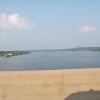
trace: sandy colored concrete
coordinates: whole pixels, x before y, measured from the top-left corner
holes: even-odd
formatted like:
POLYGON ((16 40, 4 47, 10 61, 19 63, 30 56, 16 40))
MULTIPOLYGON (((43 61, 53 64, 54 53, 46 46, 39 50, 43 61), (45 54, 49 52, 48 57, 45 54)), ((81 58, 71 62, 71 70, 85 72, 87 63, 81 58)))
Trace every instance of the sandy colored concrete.
POLYGON ((36 71, 18 72, 0 72, 0 100, 63 100, 72 93, 74 93, 78 91, 87 91, 91 89, 98 90, 100 90, 100 69, 79 69, 75 70, 65 70, 47 71, 36 71))

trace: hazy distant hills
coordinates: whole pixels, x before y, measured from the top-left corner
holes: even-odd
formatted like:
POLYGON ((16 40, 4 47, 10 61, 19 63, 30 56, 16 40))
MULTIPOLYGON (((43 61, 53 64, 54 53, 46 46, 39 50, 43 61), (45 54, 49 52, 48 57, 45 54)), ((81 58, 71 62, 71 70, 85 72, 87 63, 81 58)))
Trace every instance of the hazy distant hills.
POLYGON ((77 48, 66 49, 69 51, 100 51, 100 47, 79 47, 77 48))
POLYGON ((28 54, 32 52, 36 52, 34 51, 38 52, 45 51, 100 51, 100 47, 75 47, 77 48, 73 48, 61 49, 44 49, 30 50, 25 50, 21 51, 23 50, 13 51, 0 51, 0 55, 2 53, 3 54, 8 53, 21 54, 28 54))
POLYGON ((78 47, 76 48, 63 49, 50 49, 38 50, 31 50, 31 52, 37 51, 35 52, 48 51, 95 51, 93 52, 97 51, 100 51, 100 47, 78 47))

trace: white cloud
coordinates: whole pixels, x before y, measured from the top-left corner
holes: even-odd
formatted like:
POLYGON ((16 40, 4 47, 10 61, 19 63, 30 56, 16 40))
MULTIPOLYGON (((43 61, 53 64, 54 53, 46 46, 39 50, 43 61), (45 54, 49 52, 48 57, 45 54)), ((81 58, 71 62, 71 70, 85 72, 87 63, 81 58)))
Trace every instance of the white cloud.
POLYGON ((8 14, 10 15, 5 14, 1 14, 0 17, 0 28, 7 29, 13 29, 11 28, 20 29, 28 29, 32 28, 32 26, 36 25, 29 22, 22 17, 17 14, 18 13, 14 13, 12 14, 8 14))
POLYGON ((80 30, 83 32, 95 32, 96 31, 96 27, 87 25, 83 25, 85 26, 80 26, 80 30))

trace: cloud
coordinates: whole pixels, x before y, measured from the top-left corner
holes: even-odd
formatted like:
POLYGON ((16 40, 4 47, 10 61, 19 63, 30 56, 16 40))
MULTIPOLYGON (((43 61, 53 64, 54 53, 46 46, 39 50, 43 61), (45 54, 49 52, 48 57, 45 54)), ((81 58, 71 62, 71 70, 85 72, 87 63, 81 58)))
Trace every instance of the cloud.
POLYGON ((23 17, 20 16, 16 13, 12 13, 14 14, 8 14, 10 15, 5 14, 1 14, 0 17, 0 28, 5 29, 13 29, 11 28, 20 29, 28 29, 32 28, 35 24, 31 23, 23 18, 23 17))
POLYGON ((83 32, 95 32, 96 31, 96 27, 95 26, 83 25, 85 26, 80 26, 80 30, 83 32))

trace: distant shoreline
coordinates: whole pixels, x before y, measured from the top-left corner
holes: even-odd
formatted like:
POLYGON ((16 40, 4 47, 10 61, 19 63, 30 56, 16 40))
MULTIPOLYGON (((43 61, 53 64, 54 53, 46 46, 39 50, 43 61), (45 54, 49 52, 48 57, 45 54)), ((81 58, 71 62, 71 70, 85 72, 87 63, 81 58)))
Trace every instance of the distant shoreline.
POLYGON ((32 53, 28 51, 0 51, 0 57, 3 58, 9 58, 10 57, 22 55, 32 53))

